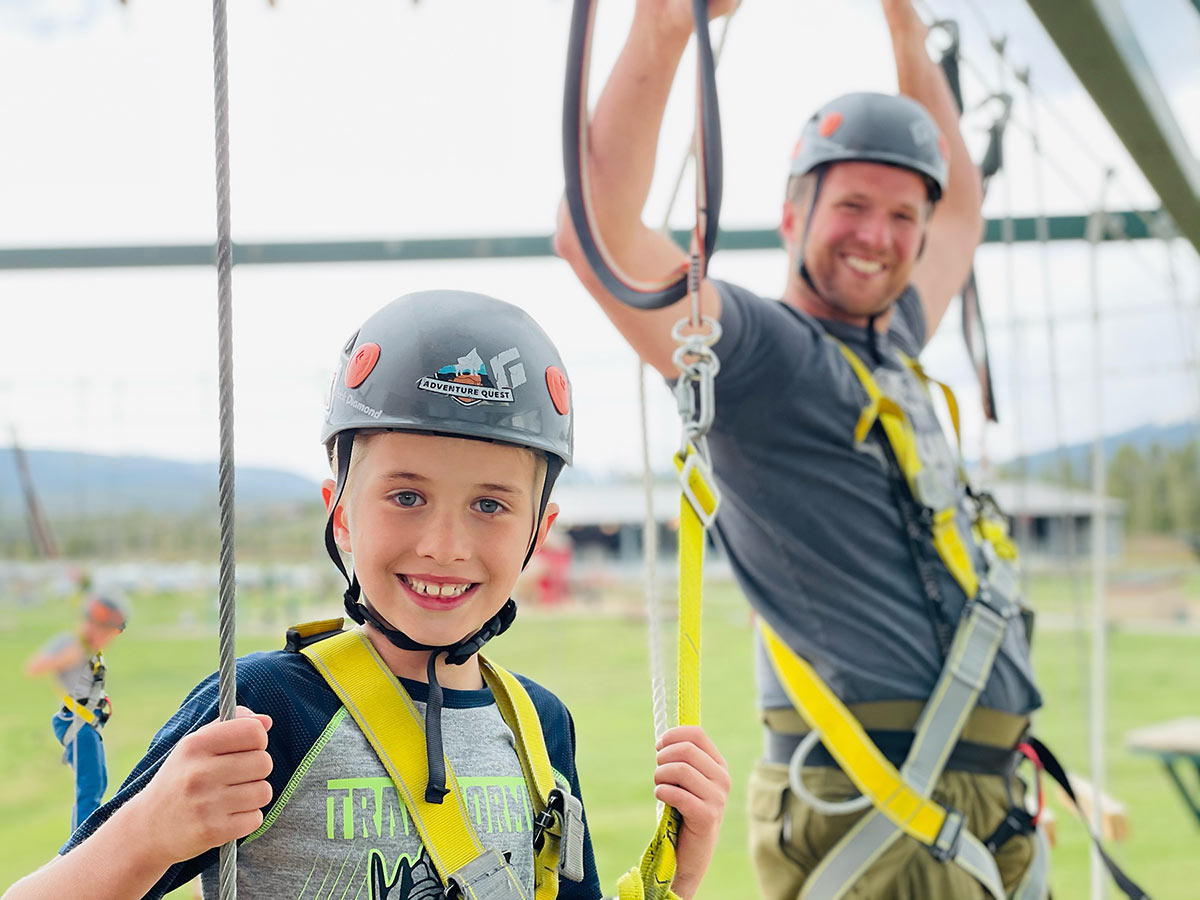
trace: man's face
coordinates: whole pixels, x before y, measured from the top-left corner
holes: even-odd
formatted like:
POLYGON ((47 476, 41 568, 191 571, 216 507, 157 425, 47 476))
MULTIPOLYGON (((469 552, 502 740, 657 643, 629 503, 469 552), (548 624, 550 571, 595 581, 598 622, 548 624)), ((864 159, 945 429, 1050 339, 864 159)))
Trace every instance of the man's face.
POLYGON ((418 642, 439 646, 452 644, 476 632, 507 600, 519 574, 531 538, 537 501, 534 482, 540 470, 533 454, 519 448, 465 439, 406 433, 384 433, 356 441, 354 452, 357 459, 334 529, 340 547, 350 553, 365 597, 383 618, 418 642))
POLYGON ((914 172, 892 166, 866 162, 846 162, 833 165, 826 171, 806 238, 804 234, 809 204, 790 204, 791 214, 785 209, 784 231, 797 247, 804 241, 806 265, 821 295, 816 301, 818 315, 856 323, 887 309, 908 284, 919 250, 927 216, 928 198, 925 181, 914 172))

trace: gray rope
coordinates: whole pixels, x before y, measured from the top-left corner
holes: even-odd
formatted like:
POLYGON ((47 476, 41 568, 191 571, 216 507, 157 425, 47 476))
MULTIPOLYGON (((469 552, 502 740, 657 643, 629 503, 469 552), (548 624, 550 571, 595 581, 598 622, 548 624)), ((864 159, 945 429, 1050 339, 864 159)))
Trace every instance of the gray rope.
MULTIPOLYGON (((216 254, 218 289, 219 427, 219 500, 220 522, 219 613, 219 716, 222 721, 236 716, 235 632, 234 487, 232 348, 232 250, 230 204, 228 84, 227 61, 227 21, 225 0, 213 0, 213 35, 217 224, 216 254)), ((221 846, 219 853, 219 900, 236 900, 237 843, 232 841, 221 846)))

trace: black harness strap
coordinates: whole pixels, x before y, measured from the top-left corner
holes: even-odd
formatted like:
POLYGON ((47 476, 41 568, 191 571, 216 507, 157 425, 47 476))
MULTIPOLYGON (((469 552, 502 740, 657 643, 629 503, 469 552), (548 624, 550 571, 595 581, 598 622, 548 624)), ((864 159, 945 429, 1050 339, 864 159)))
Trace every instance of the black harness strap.
MULTIPOLYGON (((603 248, 602 237, 593 223, 590 194, 587 187, 587 73, 596 0, 575 0, 569 37, 563 118, 563 138, 565 194, 574 229, 589 266, 607 290, 624 303, 640 309, 662 308, 681 299, 688 294, 689 275, 686 270, 674 280, 657 285, 639 287, 612 264, 603 248)), ((699 215, 703 220, 703 260, 709 259, 715 250, 722 191, 722 148, 715 76, 715 64, 708 29, 707 0, 692 0, 696 26, 697 46, 699 142, 697 165, 704 175, 698 189, 699 215)))
MULTIPOLYGON (((1042 765, 1045 772, 1055 780, 1075 805, 1077 809, 1081 809, 1066 772, 1054 755, 1042 742, 1035 738, 1029 736, 1026 741, 1033 749, 1042 765)), ((1115 883, 1130 900, 1150 900, 1149 895, 1128 877, 1118 865, 1108 856, 1100 842, 1099 837, 1092 832, 1088 823, 1088 831, 1094 845, 1110 875, 1115 883)), ((1100 798, 1096 798, 1095 802, 1100 802, 1100 798)))

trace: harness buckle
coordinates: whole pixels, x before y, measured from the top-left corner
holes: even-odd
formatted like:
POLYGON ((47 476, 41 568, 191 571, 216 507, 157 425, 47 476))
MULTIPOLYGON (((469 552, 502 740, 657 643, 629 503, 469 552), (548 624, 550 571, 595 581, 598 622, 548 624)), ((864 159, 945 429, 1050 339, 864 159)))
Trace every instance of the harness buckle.
POLYGON ((707 529, 715 517, 720 506, 721 496, 715 484, 710 466, 705 458, 698 450, 693 448, 690 453, 685 451, 685 457, 679 472, 681 492, 695 512, 703 527, 707 529), (700 500, 692 483, 693 474, 697 476, 703 483, 712 497, 712 504, 708 507, 700 500))
POLYGON ((1017 607, 1021 591, 1019 579, 1015 567, 1011 561, 1002 557, 990 541, 985 540, 982 545, 983 552, 987 565, 986 575, 991 594, 1000 596, 1006 605, 1017 607))
POLYGON ((525 900, 508 860, 497 850, 492 848, 446 876, 446 887, 443 893, 444 900, 461 900, 466 897, 475 900, 525 900))
POLYGON ((955 858, 958 853, 965 824, 965 817, 963 813, 949 806, 945 820, 933 843, 927 847, 932 856, 939 862, 945 863, 955 858))
POLYGON ((548 836, 558 841, 558 870, 566 879, 577 882, 582 881, 585 873, 583 860, 584 838, 583 808, 581 800, 558 786, 549 792, 546 806, 534 821, 533 834, 533 844, 535 855, 540 854, 548 836))
POLYGON ((993 589, 989 579, 986 577, 980 581, 975 601, 1001 619, 1006 624, 1020 616, 1021 608, 1015 597, 993 589))

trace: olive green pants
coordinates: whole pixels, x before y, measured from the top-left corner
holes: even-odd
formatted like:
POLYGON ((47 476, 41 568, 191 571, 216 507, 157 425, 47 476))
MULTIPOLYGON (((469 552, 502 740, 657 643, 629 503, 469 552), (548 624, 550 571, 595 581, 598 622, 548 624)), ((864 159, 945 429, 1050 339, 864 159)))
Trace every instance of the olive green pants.
MULTIPOLYGON (((796 900, 808 874, 865 812, 829 817, 816 812, 793 795, 788 785, 787 766, 759 761, 750 778, 749 797, 751 855, 764 900, 796 900)), ((844 897, 877 900, 989 900, 990 896, 978 882, 956 865, 940 863, 919 843, 903 835, 890 846, 844 897)), ((937 802, 965 813, 970 832, 984 839, 1000 824, 1009 805, 1003 777, 946 771, 939 780, 932 797, 937 802)), ((1031 862, 1035 838, 1030 835, 1011 838, 995 856, 1006 890, 1013 891, 1031 862)), ((835 801, 854 798, 859 792, 838 768, 814 768, 805 770, 805 785, 819 798, 835 801)), ((1021 797, 1019 781, 1012 784, 1015 799, 1021 797)))

